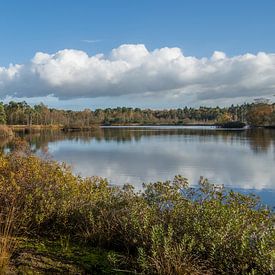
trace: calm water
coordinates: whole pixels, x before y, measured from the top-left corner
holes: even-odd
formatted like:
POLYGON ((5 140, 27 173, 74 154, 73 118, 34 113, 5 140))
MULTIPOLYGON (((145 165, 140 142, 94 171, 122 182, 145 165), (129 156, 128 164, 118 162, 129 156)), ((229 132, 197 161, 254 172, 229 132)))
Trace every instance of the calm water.
POLYGON ((100 176, 108 178, 112 184, 118 184, 131 183, 140 189, 143 182, 172 179, 174 175, 180 174, 188 178, 192 185, 196 185, 201 175, 207 178, 213 183, 222 184, 228 187, 244 192, 253 192, 261 196, 264 202, 275 207, 275 130, 218 130, 213 128, 163 127, 109 127, 97 130, 92 133, 70 133, 66 134, 56 131, 27 134, 23 136, 31 143, 33 149, 40 154, 46 151, 55 159, 59 161, 64 161, 72 165, 73 171, 84 176, 100 176))

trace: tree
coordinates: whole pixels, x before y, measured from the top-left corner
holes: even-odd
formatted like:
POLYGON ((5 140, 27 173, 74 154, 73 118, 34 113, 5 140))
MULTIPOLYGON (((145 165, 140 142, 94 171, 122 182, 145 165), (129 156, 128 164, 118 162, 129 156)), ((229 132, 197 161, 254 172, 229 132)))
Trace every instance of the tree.
POLYGON ((271 121, 273 111, 271 105, 263 103, 259 103, 251 106, 247 114, 247 121, 250 125, 255 126, 264 126, 271 125, 272 122, 271 121))
POLYGON ((232 121, 232 115, 231 117, 230 113, 226 112, 222 114, 220 114, 218 115, 217 120, 218 123, 226 123, 232 121))
POLYGON ((0 103, 0 124, 6 124, 6 115, 5 110, 3 104, 4 103, 0 103))

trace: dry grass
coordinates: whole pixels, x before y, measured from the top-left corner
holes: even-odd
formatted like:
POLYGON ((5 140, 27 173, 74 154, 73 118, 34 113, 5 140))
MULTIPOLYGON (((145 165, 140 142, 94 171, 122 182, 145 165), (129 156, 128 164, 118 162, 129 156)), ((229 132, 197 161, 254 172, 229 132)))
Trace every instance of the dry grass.
POLYGON ((12 254, 13 254, 16 248, 18 243, 16 238, 14 237, 15 223, 15 208, 16 207, 12 206, 8 209, 7 213, 1 213, 0 216, 0 273, 2 274, 7 272, 12 254))
POLYGON ((11 128, 5 125, 0 125, 0 137, 9 137, 13 136, 13 132, 11 128))
POLYGON ((38 125, 32 124, 34 125, 9 125, 9 126, 11 129, 16 131, 17 130, 35 130, 52 129, 60 129, 64 126, 60 125, 56 124, 57 125, 38 125))

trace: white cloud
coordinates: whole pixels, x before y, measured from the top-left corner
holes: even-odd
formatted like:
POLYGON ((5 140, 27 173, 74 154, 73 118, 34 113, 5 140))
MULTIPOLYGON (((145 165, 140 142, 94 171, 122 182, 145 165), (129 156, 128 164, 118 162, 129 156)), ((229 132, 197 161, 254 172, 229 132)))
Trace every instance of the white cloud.
POLYGON ((198 58, 191 56, 184 56, 180 48, 164 48, 148 51, 143 44, 126 44, 112 50, 109 55, 98 54, 90 56, 83 51, 71 49, 65 49, 52 54, 38 52, 29 63, 20 65, 11 65, 7 67, 0 67, 0 97, 10 96, 15 97, 39 97, 51 94, 62 99, 69 99, 81 97, 90 98, 109 96, 126 95, 154 96, 159 95, 163 98, 169 99, 184 100, 191 97, 195 100, 202 101, 241 98, 247 99, 257 96, 273 96, 275 88, 275 55, 262 52, 255 54, 247 54, 229 57, 223 52, 215 51, 210 58, 198 58))

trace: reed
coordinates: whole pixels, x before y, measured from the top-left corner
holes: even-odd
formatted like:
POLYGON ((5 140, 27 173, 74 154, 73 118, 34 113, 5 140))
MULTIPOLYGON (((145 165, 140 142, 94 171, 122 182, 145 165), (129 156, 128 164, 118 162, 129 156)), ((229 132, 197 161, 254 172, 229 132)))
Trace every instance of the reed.
POLYGON ((0 273, 5 275, 8 271, 10 263, 11 256, 12 256, 16 249, 18 242, 14 235, 15 231, 15 206, 13 205, 6 211, 1 211, 0 218, 0 273))
POLYGON ((9 137, 13 136, 13 132, 11 128, 5 125, 0 125, 0 137, 9 137))

